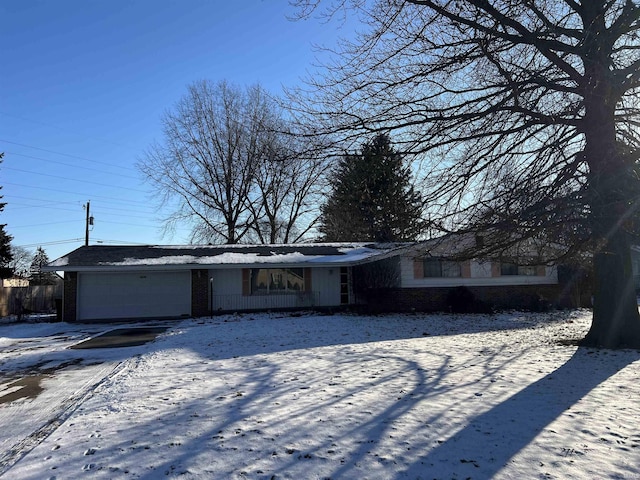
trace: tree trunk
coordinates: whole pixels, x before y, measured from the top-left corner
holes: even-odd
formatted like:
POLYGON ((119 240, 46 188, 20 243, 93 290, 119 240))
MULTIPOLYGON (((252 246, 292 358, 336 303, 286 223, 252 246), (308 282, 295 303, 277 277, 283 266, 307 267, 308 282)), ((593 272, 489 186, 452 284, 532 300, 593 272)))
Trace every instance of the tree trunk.
POLYGON ((634 287, 631 265, 630 245, 626 233, 619 228, 609 239, 607 247, 596 253, 594 259, 595 286, 592 325, 587 335, 583 341, 583 345, 611 348, 640 348, 640 319, 634 287))
POLYGON ((630 241, 625 222, 638 189, 638 183, 633 173, 634 161, 618 143, 616 127, 616 107, 620 100, 620 94, 614 87, 609 69, 613 41, 606 36, 603 2, 586 2, 583 14, 585 23, 593 32, 585 32, 585 73, 582 84, 585 112, 583 123, 585 138, 585 158, 589 168, 589 186, 590 222, 595 245, 594 260, 594 278, 595 284, 592 327, 583 341, 585 345, 612 348, 630 347, 640 349, 640 319, 634 287, 631 264, 630 241))
POLYGON ((602 122, 592 130, 587 132, 587 143, 585 151, 590 169, 589 189, 590 187, 591 225, 596 248, 594 255, 594 298, 592 327, 584 340, 584 345, 611 348, 640 348, 640 319, 633 280, 629 233, 626 231, 625 219, 629 214, 628 210, 631 206, 630 198, 634 195, 635 183, 629 174, 631 170, 630 160, 618 151, 615 142, 615 134, 603 135, 602 122))

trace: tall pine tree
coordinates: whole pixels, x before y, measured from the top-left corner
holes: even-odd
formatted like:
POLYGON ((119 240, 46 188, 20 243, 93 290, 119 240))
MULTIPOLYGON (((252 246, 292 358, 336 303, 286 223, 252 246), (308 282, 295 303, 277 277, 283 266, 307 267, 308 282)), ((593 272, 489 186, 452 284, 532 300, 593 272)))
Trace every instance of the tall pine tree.
MULTIPOLYGON (((0 278, 9 278, 12 274, 9 264, 12 259, 11 246, 10 244, 12 237, 6 233, 5 228, 6 224, 0 224, 0 278)), ((6 203, 0 202, 0 212, 2 212, 6 203)), ((5 154, 0 152, 0 163, 2 163, 2 158, 5 154)), ((0 200, 4 197, 0 196, 0 200)))
POLYGON ((54 285, 56 276, 55 273, 42 271, 42 267, 47 265, 50 261, 47 254, 42 247, 38 247, 31 263, 29 279, 30 285, 54 285))
POLYGON ((380 242, 413 241, 422 233, 424 225, 422 217, 422 199, 420 193, 415 190, 411 181, 411 172, 400 154, 394 151, 388 135, 380 134, 364 145, 360 153, 346 155, 341 158, 331 177, 332 189, 326 202, 321 208, 320 231, 325 241, 376 241, 380 242))

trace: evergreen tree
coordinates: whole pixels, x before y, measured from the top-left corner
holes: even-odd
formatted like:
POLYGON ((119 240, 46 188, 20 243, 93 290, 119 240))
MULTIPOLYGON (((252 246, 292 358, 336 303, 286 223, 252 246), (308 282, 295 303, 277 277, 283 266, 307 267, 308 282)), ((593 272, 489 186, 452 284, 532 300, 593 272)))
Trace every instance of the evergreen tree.
POLYGON ((42 267, 47 265, 50 261, 46 253, 42 247, 38 247, 31 264, 29 279, 31 285, 51 285, 55 283, 55 274, 52 272, 43 272, 42 267))
POLYGON ((325 241, 373 241, 386 242, 415 240, 423 230, 424 222, 421 217, 422 213, 422 197, 411 184, 411 172, 400 154, 394 151, 388 135, 380 134, 364 145, 360 153, 343 156, 332 174, 332 190, 325 204, 321 207, 320 230, 325 241))
MULTIPOLYGON (((5 232, 6 224, 0 224, 0 278, 8 278, 13 274, 8 264, 12 261, 11 247, 10 243, 13 238, 5 232)), ((2 212, 6 203, 0 203, 0 212, 2 212)), ((0 153, 0 162, 1 164, 4 153, 0 153)), ((4 198, 1 195, 0 198, 4 198)))

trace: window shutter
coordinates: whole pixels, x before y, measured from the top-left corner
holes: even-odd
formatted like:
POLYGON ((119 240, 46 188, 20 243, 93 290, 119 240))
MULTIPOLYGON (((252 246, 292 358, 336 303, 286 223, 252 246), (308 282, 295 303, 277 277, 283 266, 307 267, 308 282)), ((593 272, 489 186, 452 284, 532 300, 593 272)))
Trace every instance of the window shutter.
POLYGON ((415 279, 419 279, 424 278, 424 266, 423 259, 421 258, 415 258, 414 261, 413 267, 414 273, 414 277, 415 279))
POLYGON ((312 270, 310 267, 306 267, 305 269, 304 267, 304 286, 305 292, 311 292, 312 290, 312 270))
POLYGON ((245 296, 250 295, 251 291, 251 284, 250 280, 251 276, 250 273, 251 273, 250 269, 242 269, 242 295, 245 296))
POLYGON ((491 264, 491 276, 493 277, 497 277, 501 276, 501 265, 499 261, 492 261, 491 264))
POLYGON ((461 277, 466 278, 470 278, 471 276, 471 262, 470 260, 466 260, 461 263, 461 277))

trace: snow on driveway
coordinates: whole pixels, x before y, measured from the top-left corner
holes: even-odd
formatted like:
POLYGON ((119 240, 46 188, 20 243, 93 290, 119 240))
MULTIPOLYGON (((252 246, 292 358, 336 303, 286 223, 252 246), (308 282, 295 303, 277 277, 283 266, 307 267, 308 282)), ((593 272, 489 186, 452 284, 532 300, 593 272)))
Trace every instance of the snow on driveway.
POLYGON ((58 427, 100 383, 122 369, 126 369, 132 356, 145 350, 132 348, 120 349, 75 351, 67 349, 85 339, 113 328, 107 325, 73 325, 58 323, 18 324, 0 326, 0 441, 0 475, 6 471, 25 454, 58 427))
MULTIPOLYGON (((583 337, 589 326, 589 312, 556 312, 549 314, 359 316, 307 314, 300 316, 269 314, 220 317, 183 321, 146 346, 102 352, 55 350, 48 355, 59 362, 72 361, 79 355, 104 355, 101 365, 116 369, 116 373, 93 372, 103 379, 92 386, 46 438, 38 438, 2 476, 11 479, 124 478, 246 479, 591 478, 640 478, 640 351, 603 351, 574 347, 570 341, 583 337)), ((1 422, 11 430, 18 419, 6 416, 11 410, 32 408, 48 392, 59 391, 61 403, 71 390, 43 384, 44 390, 39 396, 0 405, 1 422)), ((84 357, 82 365, 71 366, 59 372, 88 369, 92 360, 84 357)), ((35 325, 13 326, 26 337, 35 325)), ((57 324, 61 331, 81 327, 57 324)), ((9 326, 0 328, 1 338, 9 326)))

